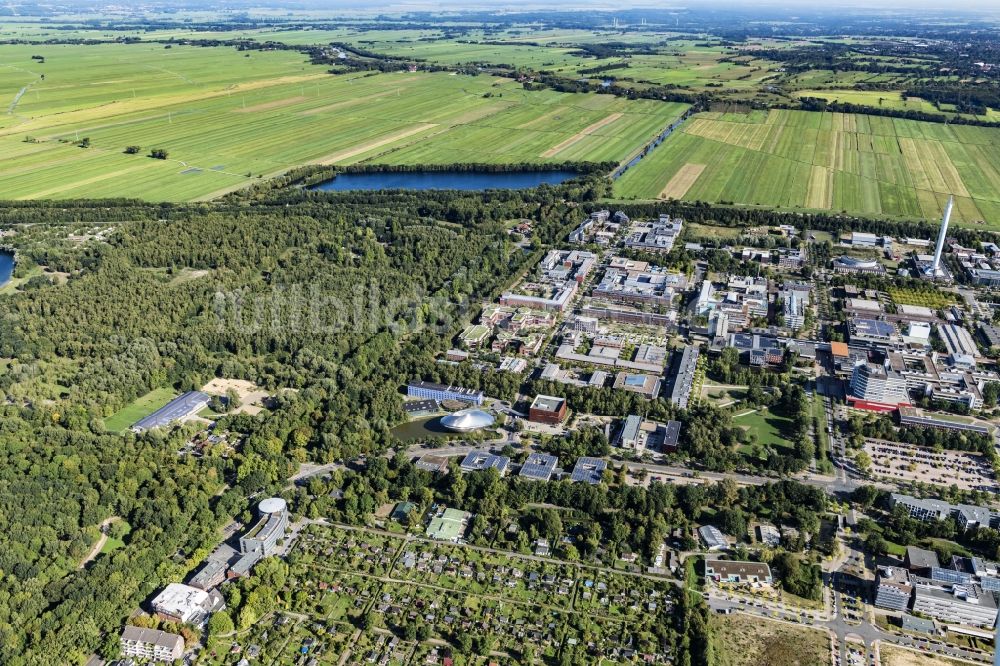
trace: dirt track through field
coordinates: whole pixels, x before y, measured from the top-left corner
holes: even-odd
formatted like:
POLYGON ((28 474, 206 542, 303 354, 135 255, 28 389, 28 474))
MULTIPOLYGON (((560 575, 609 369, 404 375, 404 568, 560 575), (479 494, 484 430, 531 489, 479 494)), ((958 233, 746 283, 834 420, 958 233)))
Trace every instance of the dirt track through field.
POLYGON ((553 157, 560 152, 622 117, 623 113, 618 112, 610 115, 601 120, 594 123, 585 128, 581 131, 565 140, 541 154, 541 158, 548 158, 553 157))
POLYGON ((320 158, 315 162, 322 165, 328 165, 339 161, 346 160, 369 151, 389 144, 399 140, 438 126, 437 124, 429 123, 423 123, 381 138, 372 140, 362 144, 320 158))
POLYGON ((309 97, 301 96, 293 96, 287 98, 276 100, 255 105, 236 109, 236 113, 249 113, 272 110, 296 104, 307 100, 309 97))
POLYGON ((674 175, 659 194, 659 198, 674 198, 679 199, 683 197, 700 176, 707 166, 705 164, 685 163, 674 175))

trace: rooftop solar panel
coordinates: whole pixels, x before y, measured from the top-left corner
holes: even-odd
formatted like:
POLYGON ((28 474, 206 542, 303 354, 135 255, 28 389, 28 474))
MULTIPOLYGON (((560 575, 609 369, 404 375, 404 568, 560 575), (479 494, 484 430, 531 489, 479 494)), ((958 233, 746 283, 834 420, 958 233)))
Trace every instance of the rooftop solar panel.
POLYGON ((193 391, 184 394, 172 400, 168 404, 133 424, 132 429, 137 430, 148 430, 153 428, 165 426, 175 421, 185 418, 208 403, 210 397, 206 394, 198 391, 193 391))

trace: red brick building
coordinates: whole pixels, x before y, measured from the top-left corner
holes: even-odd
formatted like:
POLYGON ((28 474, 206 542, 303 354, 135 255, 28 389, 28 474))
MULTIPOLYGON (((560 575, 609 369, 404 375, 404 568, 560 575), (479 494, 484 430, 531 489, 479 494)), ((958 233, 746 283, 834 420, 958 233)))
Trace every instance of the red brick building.
POLYGON ((541 395, 537 395, 534 399, 529 409, 529 421, 554 425, 562 423, 566 417, 566 402, 564 398, 541 395))

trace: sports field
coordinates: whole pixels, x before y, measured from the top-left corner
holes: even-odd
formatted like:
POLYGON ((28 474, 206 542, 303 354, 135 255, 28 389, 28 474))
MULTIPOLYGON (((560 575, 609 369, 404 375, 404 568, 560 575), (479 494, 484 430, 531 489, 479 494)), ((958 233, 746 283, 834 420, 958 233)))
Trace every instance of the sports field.
POLYGON ((177 395, 170 387, 155 389, 135 400, 112 416, 105 419, 104 423, 107 430, 113 432, 123 431, 137 421, 151 414, 168 403, 177 395))
POLYGON ((213 197, 301 164, 345 164, 365 161, 398 164, 473 162, 502 163, 625 160, 686 109, 686 105, 600 95, 529 91, 510 79, 442 73, 328 73, 328 67, 309 65, 301 53, 287 51, 239 52, 231 48, 152 44, 52 45, 0 46, 0 195, 4 198, 69 198, 136 197, 151 200, 187 200, 213 197), (166 149, 168 160, 149 158, 150 149, 166 149), (127 146, 140 146, 138 154, 124 154, 127 146), (89 148, 76 144, 89 138, 89 148))
POLYGON ((956 206, 953 219, 957 224, 1000 226, 1000 129, 945 124, 852 114, 774 110, 747 114, 702 113, 694 117, 616 183, 616 196, 625 199, 657 199, 673 195, 685 199, 798 209, 813 209, 879 216, 938 219, 949 194, 955 194, 956 206))

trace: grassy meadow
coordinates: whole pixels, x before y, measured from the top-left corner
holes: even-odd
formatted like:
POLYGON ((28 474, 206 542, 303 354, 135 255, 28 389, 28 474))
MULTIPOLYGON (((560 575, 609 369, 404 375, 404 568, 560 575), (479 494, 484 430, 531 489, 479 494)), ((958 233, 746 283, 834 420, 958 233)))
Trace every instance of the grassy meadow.
POLYGON ((863 115, 774 110, 747 114, 704 113, 697 115, 616 183, 616 196, 625 199, 675 198, 783 208, 821 210, 878 216, 938 219, 949 194, 957 197, 953 221, 969 226, 1000 226, 1000 129, 951 125, 863 115))
POLYGON ((365 161, 398 164, 472 162, 503 163, 626 160, 686 109, 685 105, 599 95, 528 91, 512 80, 436 73, 369 73, 329 74, 326 67, 308 65, 301 53, 283 51, 242 53, 230 48, 150 44, 36 45, 0 46, 0 95, 10 106, 0 118, 0 197, 11 198, 136 197, 151 200, 207 199, 301 164, 347 164, 365 161), (147 157, 152 148, 168 150, 167 161, 147 157), (140 146, 139 154, 124 154, 126 146, 140 146), (89 149, 75 145, 83 138, 91 140, 89 149), (31 59, 33 54, 45 57, 44 64, 31 59))

